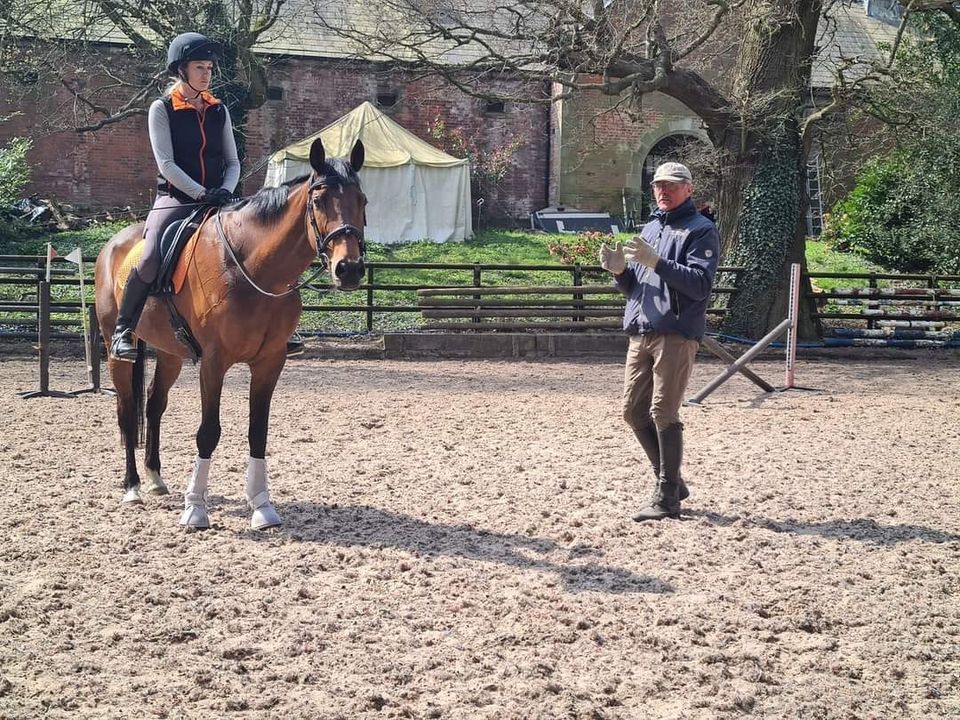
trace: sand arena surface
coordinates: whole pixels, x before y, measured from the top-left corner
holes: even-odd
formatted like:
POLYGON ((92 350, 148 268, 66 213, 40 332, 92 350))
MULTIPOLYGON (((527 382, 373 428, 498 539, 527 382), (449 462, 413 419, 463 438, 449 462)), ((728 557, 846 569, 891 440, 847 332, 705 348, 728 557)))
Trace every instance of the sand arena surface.
MULTIPOLYGON (((35 361, 1 356, 0 517, 6 538, 0 547, 0 718, 940 718, 960 715, 960 499, 958 441, 960 369, 953 355, 943 353, 898 360, 801 360, 797 382, 824 390, 764 398, 739 377, 713 395, 704 409, 685 408, 687 451, 684 475, 693 491, 681 521, 637 525, 629 517, 649 497, 651 478, 619 413, 621 364, 611 359, 574 362, 303 360, 289 363, 274 399, 268 461, 273 496, 286 525, 280 531, 250 532, 244 498, 247 371, 237 367, 228 375, 222 414, 223 434, 211 471, 211 531, 186 534, 177 523, 200 415, 197 371, 188 366, 171 395, 162 438, 165 479, 173 493, 134 509, 120 507, 122 459, 112 397, 86 395, 74 400, 18 399, 14 393, 37 386, 35 361)), ((81 359, 54 361, 50 386, 67 390, 85 385, 81 359)), ((690 387, 701 388, 721 367, 701 361, 690 387)), ((781 383, 781 363, 761 363, 754 368, 774 383, 781 383)))

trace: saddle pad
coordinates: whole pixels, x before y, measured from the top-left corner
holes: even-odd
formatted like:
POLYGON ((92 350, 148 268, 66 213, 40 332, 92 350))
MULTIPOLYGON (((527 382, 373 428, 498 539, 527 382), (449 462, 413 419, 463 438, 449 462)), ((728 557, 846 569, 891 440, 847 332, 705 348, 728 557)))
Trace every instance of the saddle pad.
POLYGON ((117 272, 116 279, 116 285, 121 294, 125 287, 130 273, 137 265, 142 254, 144 242, 145 241, 141 240, 132 246, 123 260, 117 272))
MULTIPOLYGON (((202 222, 195 232, 187 242, 177 262, 177 266, 174 272, 172 282, 175 295, 180 292, 186 279, 187 269, 194 252, 198 236, 203 226, 202 222)), ((124 258, 121 264, 116 277, 116 286, 121 295, 125 288, 129 274, 138 264, 143 251, 144 241, 140 240, 132 246, 130 250, 124 258)))

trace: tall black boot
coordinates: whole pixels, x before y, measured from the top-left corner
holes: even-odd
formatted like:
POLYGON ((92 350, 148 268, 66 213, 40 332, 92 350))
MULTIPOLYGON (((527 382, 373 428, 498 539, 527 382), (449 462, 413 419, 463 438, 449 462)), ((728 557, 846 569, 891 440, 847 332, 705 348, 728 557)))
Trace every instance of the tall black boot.
POLYGON ((662 430, 657 430, 661 461, 660 476, 657 488, 652 499, 650 506, 640 511, 633 519, 637 521, 664 519, 668 517, 676 519, 680 518, 680 469, 683 452, 683 423, 675 423, 662 430))
POLYGON ((142 281, 135 267, 128 276, 118 313, 116 327, 111 344, 111 355, 118 360, 132 362, 136 360, 137 353, 135 331, 149 293, 150 284, 142 281))
MULTIPOLYGON (((639 429, 633 427, 634 433, 652 465, 656 484, 655 493, 658 491, 661 467, 660 448, 658 434, 655 425, 651 423, 639 429)), ((679 488, 679 498, 681 501, 689 497, 689 490, 681 477, 678 478, 679 488)))

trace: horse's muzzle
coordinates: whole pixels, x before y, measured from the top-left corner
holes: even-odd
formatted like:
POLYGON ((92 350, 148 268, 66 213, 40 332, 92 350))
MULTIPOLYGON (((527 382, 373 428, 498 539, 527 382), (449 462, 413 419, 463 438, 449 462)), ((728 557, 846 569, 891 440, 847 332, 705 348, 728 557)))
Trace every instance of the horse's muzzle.
POLYGON ((335 278, 338 286, 345 289, 351 289, 357 287, 362 281, 365 271, 365 262, 361 259, 357 261, 345 260, 338 262, 334 270, 335 278))

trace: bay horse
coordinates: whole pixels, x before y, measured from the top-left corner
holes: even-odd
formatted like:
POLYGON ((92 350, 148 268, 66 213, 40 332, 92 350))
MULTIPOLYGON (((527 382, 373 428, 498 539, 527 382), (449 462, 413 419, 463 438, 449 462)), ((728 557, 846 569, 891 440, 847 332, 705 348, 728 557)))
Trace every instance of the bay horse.
MULTIPOLYGON (((187 262, 182 289, 173 296, 173 304, 190 329, 200 349, 201 422, 196 435, 197 454, 192 475, 184 493, 185 507, 179 523, 195 530, 209 527, 206 499, 211 457, 222 435, 219 414, 224 375, 236 363, 248 364, 251 374, 249 394, 249 457, 245 494, 252 512, 251 527, 258 530, 283 524, 268 496, 265 460, 270 402, 286 359, 286 341, 298 326, 302 305, 296 281, 319 255, 338 289, 356 289, 364 275, 364 209, 367 202, 356 176, 364 161, 364 147, 358 139, 348 160, 327 158, 319 138, 310 147, 311 174, 274 188, 264 188, 248 199, 227 207, 201 224, 187 262)), ((123 504, 142 503, 135 453, 146 416, 145 467, 149 482, 144 491, 162 495, 168 491, 160 475, 160 422, 167 405, 169 390, 178 377, 184 360, 191 357, 190 350, 175 337, 169 310, 158 297, 149 298, 136 330, 139 352, 135 364, 109 357, 108 364, 116 392, 118 420, 126 455, 123 504), (156 368, 144 405, 144 341, 156 350, 156 368)), ((102 337, 109 339, 113 333, 122 292, 117 283, 124 275, 124 259, 142 237, 143 223, 124 228, 107 243, 97 257, 95 279, 96 309, 102 337)))

